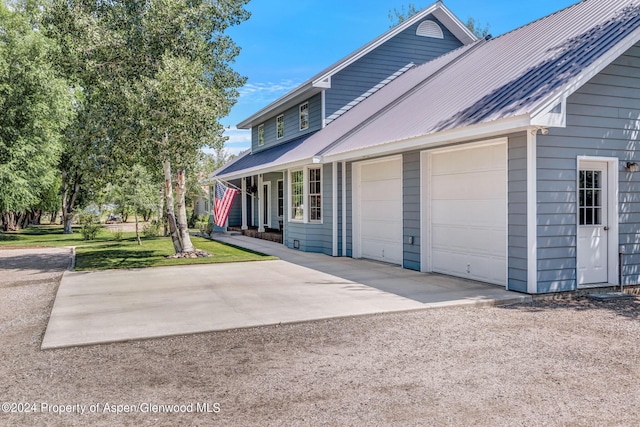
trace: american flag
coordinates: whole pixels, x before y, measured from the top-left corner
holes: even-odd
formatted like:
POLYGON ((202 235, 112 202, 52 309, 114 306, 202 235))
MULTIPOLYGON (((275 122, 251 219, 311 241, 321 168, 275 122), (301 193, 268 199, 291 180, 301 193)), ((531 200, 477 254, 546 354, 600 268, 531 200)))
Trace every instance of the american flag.
POLYGON ((233 200, 238 191, 230 188, 217 181, 215 188, 215 199, 214 212, 215 224, 220 227, 224 227, 226 223, 233 200))

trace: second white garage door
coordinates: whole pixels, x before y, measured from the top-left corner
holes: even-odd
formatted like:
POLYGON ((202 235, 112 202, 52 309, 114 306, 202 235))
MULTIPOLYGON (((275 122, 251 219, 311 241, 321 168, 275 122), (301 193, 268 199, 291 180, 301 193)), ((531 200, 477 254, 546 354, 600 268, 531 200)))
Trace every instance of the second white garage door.
POLYGON ((423 153, 423 167, 427 168, 427 197, 429 210, 426 214, 427 233, 430 237, 430 265, 431 271, 502 285, 506 285, 507 255, 507 157, 506 142, 501 142, 467 148, 423 153))
POLYGON ((355 237, 354 256, 378 260, 395 264, 402 264, 403 254, 402 189, 402 157, 394 157, 375 161, 358 163, 354 164, 354 181, 357 185, 354 189, 354 233, 355 237))

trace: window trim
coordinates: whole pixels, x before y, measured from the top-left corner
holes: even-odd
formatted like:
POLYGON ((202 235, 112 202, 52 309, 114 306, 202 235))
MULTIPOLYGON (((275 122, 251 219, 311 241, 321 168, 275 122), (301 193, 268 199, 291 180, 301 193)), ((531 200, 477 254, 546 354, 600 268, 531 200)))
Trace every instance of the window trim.
POLYGON ((258 146, 264 146, 265 142, 264 133, 264 123, 259 125, 258 124, 257 132, 258 142, 258 146))
POLYGON ((283 138, 284 138, 285 132, 285 125, 284 114, 281 114, 276 117, 276 139, 279 140, 283 138), (280 130, 282 130, 282 132, 280 135, 280 130), (280 125, 280 120, 281 122, 281 128, 280 125))
POLYGON ((309 102, 307 101, 299 105, 298 109, 299 117, 299 130, 302 131, 307 130, 309 127, 309 102), (304 111, 304 116, 306 116, 306 126, 303 127, 303 107, 305 107, 304 111))
POLYGON ((294 222, 301 223, 305 222, 306 213, 304 207, 305 196, 304 195, 305 183, 306 179, 305 174, 306 176, 305 170, 307 170, 303 168, 301 169, 297 169, 289 170, 288 177, 288 185, 289 189, 288 194, 288 218, 289 222, 294 222), (298 172, 302 172, 302 185, 303 189, 302 198, 302 218, 298 218, 294 217, 293 212, 294 208, 293 199, 294 196, 293 191, 293 187, 294 183, 293 179, 293 175, 298 172))
POLYGON ((276 184, 277 202, 277 215, 280 220, 284 217, 285 208, 286 210, 284 180, 282 179, 278 179, 276 184), (282 189, 282 193, 280 195, 280 188, 282 189))
POLYGON ((308 218, 308 222, 313 223, 323 223, 323 214, 322 210, 323 206, 323 170, 322 166, 308 166, 307 169, 307 177, 306 188, 307 192, 306 196, 306 200, 308 204, 307 214, 308 218), (311 183, 310 176, 310 170, 319 170, 319 183, 320 189, 319 193, 311 193, 309 188, 311 183), (312 195, 319 196, 320 200, 319 213, 321 219, 311 219, 311 199, 312 195))
POLYGON ((310 165, 302 168, 292 169, 288 171, 288 180, 287 185, 288 193, 286 198, 287 202, 288 222, 301 223, 323 224, 324 216, 323 208, 324 206, 324 188, 323 181, 324 173, 322 165, 310 165), (320 172, 320 220, 310 220, 309 210, 310 204, 309 179, 311 169, 318 169, 320 172), (303 186, 302 203, 302 218, 293 218, 293 174, 297 172, 302 172, 302 182, 303 186))

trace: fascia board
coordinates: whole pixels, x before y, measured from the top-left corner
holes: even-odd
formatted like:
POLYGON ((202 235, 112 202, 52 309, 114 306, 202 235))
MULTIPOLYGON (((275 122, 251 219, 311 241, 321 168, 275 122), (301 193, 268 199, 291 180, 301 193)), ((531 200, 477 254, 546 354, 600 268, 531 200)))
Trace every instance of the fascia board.
POLYGON ((471 126, 444 131, 433 134, 420 136, 409 139, 380 144, 375 146, 338 153, 314 158, 315 162, 328 163, 336 161, 349 161, 363 158, 387 155, 407 151, 430 148, 442 145, 467 141, 503 135, 508 132, 522 131, 531 127, 531 120, 529 115, 522 115, 471 126))
POLYGON ((259 174, 263 174, 273 172, 277 172, 289 169, 301 167, 313 164, 313 159, 307 158, 298 161, 280 164, 277 164, 265 167, 257 167, 245 169, 240 171, 228 174, 221 175, 213 177, 222 179, 227 180, 237 179, 245 177, 259 174))
POLYGON ((478 40, 478 37, 465 26, 444 4, 440 3, 439 8, 433 11, 433 15, 440 21, 465 45, 472 43, 478 40))
POLYGON ((315 87, 309 81, 307 83, 275 101, 236 125, 237 129, 249 129, 256 124, 265 121, 267 115, 270 117, 276 114, 280 113, 294 105, 300 101, 310 97, 322 90, 320 87, 315 87))

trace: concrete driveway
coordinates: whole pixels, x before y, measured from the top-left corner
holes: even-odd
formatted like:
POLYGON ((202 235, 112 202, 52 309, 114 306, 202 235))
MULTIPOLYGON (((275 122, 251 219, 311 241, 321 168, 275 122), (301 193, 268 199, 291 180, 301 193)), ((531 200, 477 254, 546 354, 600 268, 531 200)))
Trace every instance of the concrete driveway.
POLYGON ((245 263, 217 264, 87 272, 64 272, 42 345, 45 349, 233 329, 322 319, 449 306, 475 304, 486 305, 519 303, 530 300, 530 296, 506 291, 502 288, 447 276, 419 273, 382 263, 299 252, 275 243, 238 236, 220 235, 217 240, 278 256, 280 260, 245 263))

